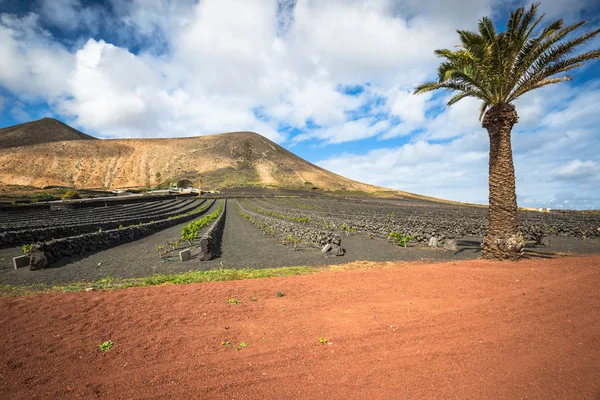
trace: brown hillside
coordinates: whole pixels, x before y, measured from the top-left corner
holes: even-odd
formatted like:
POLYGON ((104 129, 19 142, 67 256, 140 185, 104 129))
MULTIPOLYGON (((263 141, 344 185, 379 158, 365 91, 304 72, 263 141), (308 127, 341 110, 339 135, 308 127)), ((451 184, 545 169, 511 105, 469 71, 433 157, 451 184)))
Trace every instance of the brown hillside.
POLYGON ((80 188, 104 188, 109 189, 139 187, 149 187, 179 179, 186 178, 196 182, 201 179, 203 188, 219 188, 252 184, 296 188, 308 188, 313 186, 328 190, 356 190, 371 192, 383 189, 351 180, 332 173, 306 161, 258 134, 249 132, 235 132, 191 138, 159 139, 70 140, 10 148, 0 149, 0 184, 8 185, 53 186, 70 186, 80 188))
POLYGON ((0 129, 0 149, 39 144, 62 141, 83 140, 94 140, 95 138, 79 131, 53 118, 43 118, 43 119, 0 129))

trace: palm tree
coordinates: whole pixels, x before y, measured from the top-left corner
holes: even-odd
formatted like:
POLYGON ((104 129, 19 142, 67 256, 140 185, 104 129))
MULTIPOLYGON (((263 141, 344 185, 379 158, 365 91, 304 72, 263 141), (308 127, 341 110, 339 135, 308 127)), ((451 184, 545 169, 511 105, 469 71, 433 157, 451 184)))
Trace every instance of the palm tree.
POLYGON ((540 4, 535 2, 527 12, 524 7, 511 12, 505 32, 498 33, 491 18, 484 17, 478 23, 478 33, 462 30, 457 31, 461 41, 456 50, 443 49, 434 51, 437 56, 446 59, 438 66, 438 81, 425 83, 416 88, 415 94, 442 89, 459 92, 448 101, 448 107, 466 97, 473 97, 481 100, 480 119, 484 128, 488 131, 490 142, 489 165, 489 195, 488 232, 482 244, 484 258, 517 260, 523 253, 524 240, 519 228, 515 187, 515 177, 511 146, 511 131, 518 118, 513 102, 524 94, 547 85, 570 80, 564 73, 580 66, 586 61, 600 57, 600 49, 577 55, 572 54, 575 48, 587 42, 600 33, 600 29, 566 40, 567 36, 587 22, 583 21, 564 27, 561 18, 543 28, 539 27, 544 15, 536 16, 540 4))

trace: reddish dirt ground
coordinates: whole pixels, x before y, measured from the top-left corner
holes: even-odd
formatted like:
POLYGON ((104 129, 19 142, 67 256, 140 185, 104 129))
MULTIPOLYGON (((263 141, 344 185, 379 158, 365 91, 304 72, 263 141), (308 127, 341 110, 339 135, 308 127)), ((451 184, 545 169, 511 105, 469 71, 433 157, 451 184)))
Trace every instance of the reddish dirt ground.
POLYGON ((376 267, 361 265, 304 276, 76 293, 59 293, 0 299, 0 334, 4 341, 0 357, 0 399, 74 398, 131 399, 335 399, 600 399, 600 256, 498 263, 478 260, 427 264, 380 264, 376 267), (114 347, 105 354, 97 346, 108 339, 114 341, 114 347), (228 304, 230 297, 243 301, 237 305, 228 304), (321 337, 329 339, 327 344, 318 343, 321 337), (243 341, 247 347, 236 350, 243 341))

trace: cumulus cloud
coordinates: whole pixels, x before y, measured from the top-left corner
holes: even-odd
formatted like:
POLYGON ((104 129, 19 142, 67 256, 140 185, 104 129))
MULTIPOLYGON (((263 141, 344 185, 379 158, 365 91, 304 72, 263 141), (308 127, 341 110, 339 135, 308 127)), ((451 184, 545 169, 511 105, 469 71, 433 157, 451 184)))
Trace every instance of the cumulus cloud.
POLYGON ((468 135, 445 144, 433 144, 422 140, 397 147, 372 150, 363 155, 345 154, 331 157, 316 164, 322 167, 355 179, 373 183, 381 186, 443 198, 470 202, 485 203, 487 199, 487 152, 486 145, 487 138, 479 135, 468 135), (456 192, 457 186, 464 189, 456 192))
MULTIPOLYGON (((600 94, 596 84, 592 82, 587 91, 569 84, 547 89, 540 94, 547 98, 539 115, 545 117, 537 119, 536 130, 520 129, 521 121, 515 127, 512 140, 517 184, 517 197, 520 206, 562 208, 598 208, 600 204, 597 188, 600 181, 600 143, 597 138, 596 112, 590 108, 578 117, 563 121, 571 115, 565 112, 565 107, 556 107, 559 99, 569 99, 571 105, 586 104, 588 100, 600 94)), ((384 148, 370 151, 365 154, 343 154, 320 161, 318 165, 357 180, 372 182, 378 185, 460 201, 486 203, 489 142, 486 130, 479 129, 464 129, 460 135, 435 144, 413 135, 414 141, 395 148, 384 148)), ((447 131, 445 124, 431 124, 437 131, 429 131, 436 137, 443 137, 447 131)), ((449 129, 453 129, 452 120, 446 119, 449 129)), ((445 118, 443 113, 431 119, 445 118)), ((533 121, 526 126, 533 126, 533 121)))
POLYGON ((52 39, 52 37, 48 31, 40 27, 38 15, 31 13, 21 18, 8 14, 0 14, 0 59, 4 60, 0 65, 0 84, 8 90, 26 100, 30 98, 42 98, 52 101, 65 94, 66 79, 73 67, 73 58, 63 46, 52 39))
POLYGON ((562 179, 571 181, 596 182, 600 181, 600 164, 591 160, 583 161, 576 159, 565 165, 558 167, 552 171, 553 176, 558 179, 562 179))
POLYGON ((2 16, 0 43, 7 59, 14 59, 15 63, 0 70, 0 83, 14 93, 28 93, 48 98, 59 113, 65 113, 80 126, 108 136, 121 134, 135 136, 213 133, 228 129, 263 129, 268 137, 280 141, 285 138, 277 129, 282 125, 304 128, 309 123, 321 126, 322 140, 333 143, 371 136, 375 126, 393 129, 388 137, 406 133, 423 120, 425 98, 413 98, 409 93, 416 80, 425 78, 423 71, 436 63, 431 50, 436 46, 451 46, 450 34, 463 19, 473 25, 477 18, 491 10, 489 1, 464 0, 467 12, 457 13, 443 7, 425 7, 423 2, 379 0, 369 1, 313 1, 285 2, 273 0, 225 1, 111 1, 111 17, 106 9, 97 9, 78 0, 39 0, 33 13, 21 18, 6 14, 2 16), (339 84, 371 84, 370 92, 387 96, 387 108, 401 123, 354 123, 349 114, 370 100, 347 95, 337 90, 339 84), (136 53, 104 40, 79 38, 79 47, 69 51, 42 26, 39 16, 44 24, 65 30, 97 33, 100 25, 109 25, 134 34, 140 41, 136 53), (347 139, 333 138, 335 132, 351 132, 347 139), (259 118, 251 111, 261 107, 264 118, 259 118), (357 133, 357 126, 366 126, 369 132, 357 133))

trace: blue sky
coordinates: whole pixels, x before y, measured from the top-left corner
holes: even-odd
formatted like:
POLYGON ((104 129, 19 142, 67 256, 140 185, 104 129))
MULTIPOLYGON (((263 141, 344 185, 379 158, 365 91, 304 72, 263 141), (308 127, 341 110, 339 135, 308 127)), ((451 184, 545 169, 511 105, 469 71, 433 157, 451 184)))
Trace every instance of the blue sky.
MULTIPOLYGON (((488 137, 478 121, 478 102, 466 99, 447 109, 448 94, 412 96, 415 85, 434 78, 438 62, 432 50, 457 45, 456 29, 474 29, 481 16, 491 16, 501 26, 512 8, 531 3, 519 0, 369 0, 200 0, 104 0, 0 0, 0 123, 2 127, 47 116, 55 117, 85 132, 101 138, 194 136, 248 129, 268 137, 302 157, 336 173, 371 184, 454 200, 487 203, 488 137)), ((525 96, 516 103, 520 119, 512 134, 519 206, 587 209, 600 209, 600 61, 594 61, 572 73, 574 81, 551 86, 525 96)), ((580 32, 600 27, 600 7, 595 0, 549 0, 541 2, 548 21, 562 17, 567 23, 585 19, 589 22, 580 32)), ((598 37, 585 48, 600 48, 598 37)))

